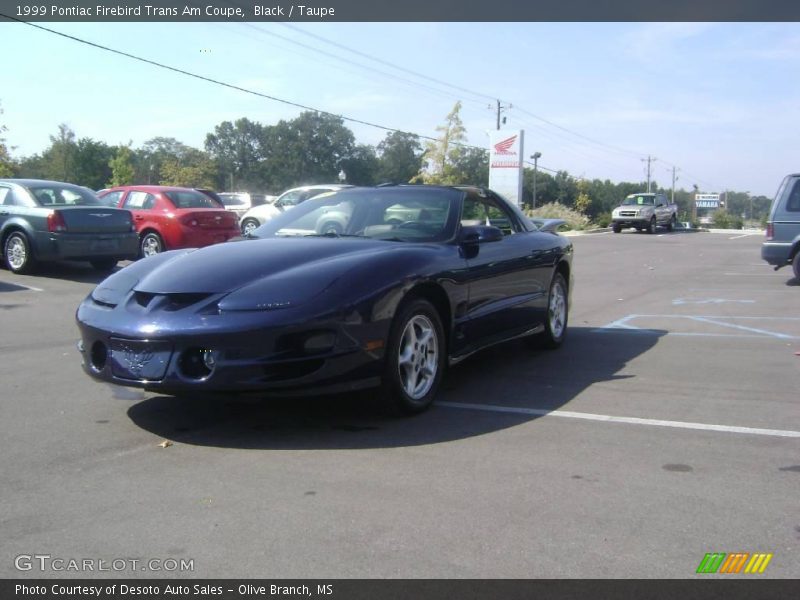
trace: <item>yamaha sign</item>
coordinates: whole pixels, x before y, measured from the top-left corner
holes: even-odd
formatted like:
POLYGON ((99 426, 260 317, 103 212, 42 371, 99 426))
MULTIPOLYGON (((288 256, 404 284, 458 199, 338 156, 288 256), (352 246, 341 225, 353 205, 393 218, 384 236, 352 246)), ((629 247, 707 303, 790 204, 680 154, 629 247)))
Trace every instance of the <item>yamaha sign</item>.
POLYGON ((490 167, 489 182, 489 187, 500 194, 513 203, 520 207, 522 198, 523 168, 524 146, 524 130, 510 132, 497 130, 490 133, 489 162, 490 167))

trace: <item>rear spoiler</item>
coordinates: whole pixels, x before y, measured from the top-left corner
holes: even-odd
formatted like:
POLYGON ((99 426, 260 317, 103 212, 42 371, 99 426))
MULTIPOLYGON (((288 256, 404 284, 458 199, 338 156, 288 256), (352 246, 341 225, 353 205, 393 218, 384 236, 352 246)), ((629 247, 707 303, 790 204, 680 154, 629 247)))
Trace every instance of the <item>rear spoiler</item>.
POLYGON ((532 219, 533 223, 538 227, 539 231, 546 232, 551 232, 556 233, 559 226, 567 222, 563 219, 532 219))

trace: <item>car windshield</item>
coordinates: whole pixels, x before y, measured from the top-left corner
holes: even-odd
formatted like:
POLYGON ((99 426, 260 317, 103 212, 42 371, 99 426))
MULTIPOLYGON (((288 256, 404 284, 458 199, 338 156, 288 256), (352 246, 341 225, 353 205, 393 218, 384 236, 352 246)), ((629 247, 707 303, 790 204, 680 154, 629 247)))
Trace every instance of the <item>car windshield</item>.
POLYGON ((429 189, 414 187, 368 188, 326 193, 304 202, 272 219, 253 233, 253 237, 319 236, 340 237, 363 237, 388 241, 411 242, 425 242, 444 241, 453 237, 457 220, 458 202, 462 195, 458 190, 441 188, 429 189))
POLYGON ((33 195, 37 202, 41 206, 102 206, 103 204, 94 193, 89 190, 75 186, 66 186, 55 184, 38 184, 29 186, 28 187, 29 192, 33 195))
POLYGON ((626 197, 622 204, 625 206, 636 205, 650 206, 654 206, 655 202, 655 196, 651 195, 631 195, 626 197))
POLYGON ((165 196, 169 199, 176 208, 181 209, 216 208, 222 208, 214 199, 202 193, 190 190, 184 191, 168 191, 164 192, 165 196))

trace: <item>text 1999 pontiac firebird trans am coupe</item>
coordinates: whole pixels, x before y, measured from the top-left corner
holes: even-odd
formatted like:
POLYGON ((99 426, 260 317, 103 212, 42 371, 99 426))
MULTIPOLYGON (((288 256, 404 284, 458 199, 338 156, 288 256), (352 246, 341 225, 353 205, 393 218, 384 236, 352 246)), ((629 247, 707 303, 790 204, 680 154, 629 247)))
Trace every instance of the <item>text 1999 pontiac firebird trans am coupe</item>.
POLYGON ((435 397, 447 364, 452 364, 489 345, 527 335, 545 347, 557 348, 565 338, 571 292, 572 243, 555 233, 539 230, 520 210, 490 190, 475 187, 383 186, 347 189, 318 196, 278 216, 256 230, 249 239, 192 250, 168 251, 127 266, 98 285, 76 311, 84 371, 95 379, 175 395, 204 391, 218 392, 255 391, 277 395, 316 394, 380 386, 380 397, 393 412, 416 413, 428 407, 435 397), (341 225, 335 231, 327 225, 333 221, 341 225))

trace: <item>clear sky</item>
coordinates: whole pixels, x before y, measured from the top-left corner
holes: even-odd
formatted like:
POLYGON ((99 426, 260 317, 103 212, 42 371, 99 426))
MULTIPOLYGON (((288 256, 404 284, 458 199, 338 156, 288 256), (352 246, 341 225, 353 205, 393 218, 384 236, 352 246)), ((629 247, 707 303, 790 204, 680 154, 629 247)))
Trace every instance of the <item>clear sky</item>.
MULTIPOLYGON (((58 23, 44 26, 99 44, 282 99, 396 129, 432 137, 457 100, 463 101, 462 116, 471 145, 487 146, 487 131, 495 128, 495 98, 509 105, 506 128, 526 130, 525 154, 541 151, 540 167, 570 171, 571 175, 620 181, 644 181, 647 155, 654 157, 653 178, 661 185, 670 186, 673 166, 679 168, 677 187, 713 192, 729 189, 772 197, 783 176, 800 168, 800 23, 318 23, 58 23)), ((0 96, 7 141, 15 158, 43 151, 63 121, 79 136, 114 144, 132 142, 135 148, 154 136, 168 136, 202 149, 206 134, 222 121, 245 117, 268 125, 299 115, 299 108, 194 79, 100 50, 18 23, 0 22, 0 55, 4 56, 0 96)), ((387 132, 346 121, 360 143, 377 144, 387 132)))

